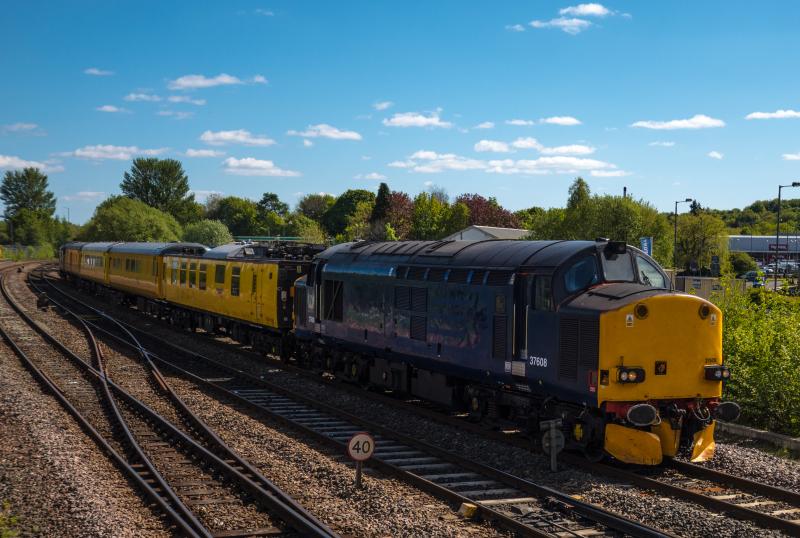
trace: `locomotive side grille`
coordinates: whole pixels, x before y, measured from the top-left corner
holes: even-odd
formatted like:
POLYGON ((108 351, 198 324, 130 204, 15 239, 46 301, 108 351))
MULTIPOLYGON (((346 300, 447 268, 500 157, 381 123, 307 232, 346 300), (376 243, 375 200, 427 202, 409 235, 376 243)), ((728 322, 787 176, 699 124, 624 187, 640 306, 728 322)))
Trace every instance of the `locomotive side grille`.
POLYGON ((492 286, 499 286, 508 285, 513 274, 512 272, 508 271, 490 271, 487 280, 487 285, 492 286))
POLYGON ((577 380, 577 372, 579 355, 580 351, 579 340, 580 325, 578 319, 562 318, 560 322, 559 339, 559 362, 558 369, 559 377, 568 379, 577 380))
POLYGON ((469 275, 469 271, 464 269, 451 269, 448 278, 448 283, 455 283, 462 284, 466 283, 469 275))
POLYGON ((409 267, 407 277, 405 277, 409 280, 425 280, 425 273, 427 269, 424 267, 409 267))
POLYGON ((410 310, 411 304, 411 299, 410 288, 407 286, 395 286, 395 308, 401 310, 410 310))
POLYGON ((410 338, 415 340, 426 341, 427 335, 427 329, 426 316, 411 315, 410 332, 410 338))
POLYGON ((493 322, 493 338, 492 343, 493 357, 499 359, 505 359, 507 355, 507 316, 503 315, 495 315, 493 322))
POLYGON ((474 270, 472 275, 471 284, 478 285, 482 285, 486 272, 485 270, 474 270))
POLYGON ((431 268, 429 270, 427 280, 437 282, 443 282, 447 271, 447 269, 441 268, 431 268))
POLYGON ((597 369, 599 360, 599 321, 595 319, 593 320, 582 319, 580 322, 580 364, 582 368, 589 369, 597 369))
POLYGON ((411 310, 415 312, 427 312, 427 288, 420 288, 413 287, 411 290, 411 310))

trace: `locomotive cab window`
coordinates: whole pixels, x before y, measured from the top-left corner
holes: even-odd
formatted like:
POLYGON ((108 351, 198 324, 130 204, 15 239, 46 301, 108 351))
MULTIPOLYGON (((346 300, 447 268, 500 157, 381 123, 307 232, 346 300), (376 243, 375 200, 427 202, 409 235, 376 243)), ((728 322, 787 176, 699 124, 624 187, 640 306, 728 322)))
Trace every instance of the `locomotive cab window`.
POLYGON ((646 285, 658 288, 667 288, 667 284, 666 279, 660 270, 652 263, 642 256, 637 256, 636 260, 640 281, 646 285))
POLYGON ((575 262, 564 274, 564 284, 566 291, 570 294, 589 287, 590 286, 596 284, 600 281, 597 261, 595 255, 588 255, 575 262))
POLYGON ((627 252, 620 253, 607 251, 602 254, 602 260, 605 280, 612 282, 635 282, 636 280, 631 258, 630 254, 627 252))
POLYGON ((343 313, 344 309, 343 296, 343 282, 338 280, 332 280, 324 279, 323 298, 324 305, 323 309, 324 319, 335 321, 343 321, 343 313))

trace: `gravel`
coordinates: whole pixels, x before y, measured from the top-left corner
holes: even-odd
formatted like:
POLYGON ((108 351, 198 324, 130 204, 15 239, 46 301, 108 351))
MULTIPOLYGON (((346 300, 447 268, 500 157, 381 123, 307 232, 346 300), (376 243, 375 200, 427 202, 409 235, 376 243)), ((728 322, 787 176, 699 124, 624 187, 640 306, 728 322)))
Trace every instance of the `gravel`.
MULTIPOLYGON (((505 471, 561 490, 647 524, 681 536, 768 536, 775 535, 748 522, 738 521, 685 502, 660 497, 652 492, 573 469, 564 469, 556 473, 550 473, 547 459, 535 453, 494 441, 379 403, 365 396, 351 394, 336 387, 291 373, 277 370, 266 362, 259 363, 254 353, 238 351, 244 347, 237 344, 220 345, 224 338, 213 339, 174 330, 160 322, 144 318, 129 309, 114 308, 115 315, 170 341, 240 368, 264 375, 266 379, 348 411, 446 449, 454 451, 505 471)), ((748 458, 756 462, 752 467, 752 476, 766 483, 784 480, 781 470, 787 465, 796 483, 797 465, 758 451, 757 458, 739 446, 720 443, 716 462, 728 461, 741 474, 741 468, 751 463, 748 458), (765 473, 771 466, 777 468, 776 472, 765 473)))
POLYGON ((108 537, 171 536, 161 519, 151 512, 119 471, 50 395, 46 395, 22 366, 13 351, 4 344, 0 344, 0 369, 3 373, 0 391, 0 501, 9 501, 11 513, 20 516, 18 529, 23 536, 108 537))

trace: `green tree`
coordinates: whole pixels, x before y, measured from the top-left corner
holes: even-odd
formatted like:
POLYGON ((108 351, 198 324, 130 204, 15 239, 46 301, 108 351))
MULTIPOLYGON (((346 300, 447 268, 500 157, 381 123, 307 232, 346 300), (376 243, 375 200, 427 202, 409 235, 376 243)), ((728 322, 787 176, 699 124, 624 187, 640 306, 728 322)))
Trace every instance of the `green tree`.
POLYGON ((678 224, 678 249, 677 253, 678 267, 687 269, 693 262, 700 268, 706 268, 710 267, 712 256, 719 256, 721 265, 726 267, 728 251, 727 244, 727 231, 724 223, 720 218, 701 211, 697 216, 690 214, 682 215, 678 224))
POLYGON ((182 235, 181 226, 173 216, 148 205, 141 201, 123 196, 112 196, 97 206, 93 216, 84 228, 80 235, 82 240, 93 241, 177 241, 182 235))
POLYGON ((750 271, 754 271, 758 269, 756 261, 748 254, 744 252, 730 252, 729 257, 732 268, 735 275, 739 275, 750 271))
POLYGON ((372 212, 369 218, 370 223, 382 223, 386 221, 389 213, 391 200, 391 191, 385 182, 380 183, 372 212))
POLYGON ((255 202, 248 199, 232 196, 227 196, 214 201, 214 205, 213 209, 207 212, 207 218, 212 219, 219 220, 225 224, 234 236, 245 236, 260 235, 262 232, 262 228, 259 224, 258 220, 258 208, 255 202))
POLYGON ((233 237, 228 228, 224 223, 218 220, 208 219, 204 219, 186 226, 183 236, 184 241, 200 243, 213 248, 233 241, 233 237))
POLYGON ((300 238, 301 241, 317 244, 322 244, 326 243, 326 239, 324 231, 321 226, 317 221, 313 220, 301 213, 295 212, 288 216, 286 222, 286 230, 285 235, 300 238))
POLYGON ((299 213, 321 224, 326 212, 333 206, 336 201, 336 197, 325 193, 309 194, 303 197, 298 203, 297 209, 299 213))
POLYGON ((266 214, 271 212, 285 218, 289 212, 289 205, 281 201, 277 194, 269 192, 265 192, 262 196, 261 200, 257 203, 259 209, 262 214, 266 214))
POLYGON ((199 218, 199 207, 190 191, 188 177, 182 167, 181 162, 174 159, 142 158, 137 158, 133 160, 130 172, 125 172, 123 182, 119 185, 124 196, 134 199, 139 200, 150 206, 170 214, 180 221, 185 223, 193 219, 199 218))
POLYGON ((45 216, 41 213, 27 208, 23 208, 18 210, 12 219, 15 231, 15 242, 25 245, 44 245, 50 243, 52 228, 52 220, 45 216))
POLYGON ((36 168, 29 167, 22 170, 7 171, 0 186, 0 199, 4 203, 6 219, 12 218, 22 209, 27 209, 48 218, 54 214, 56 206, 56 199, 53 193, 48 190, 48 177, 36 168))
POLYGON ((354 212, 347 217, 347 225, 343 235, 345 240, 350 241, 372 239, 370 217, 373 211, 373 204, 369 201, 364 200, 358 203, 354 212))
POLYGON ((439 239, 466 227, 469 223, 469 208, 463 203, 459 202, 451 205, 438 192, 421 193, 414 198, 410 236, 414 239, 423 240, 432 240, 439 239))
POLYGON ((360 202, 366 202, 370 204, 370 212, 375 200, 375 196, 372 192, 362 189, 346 190, 328 210, 323 217, 322 223, 329 234, 334 236, 344 234, 349 223, 348 218, 355 213, 360 202))

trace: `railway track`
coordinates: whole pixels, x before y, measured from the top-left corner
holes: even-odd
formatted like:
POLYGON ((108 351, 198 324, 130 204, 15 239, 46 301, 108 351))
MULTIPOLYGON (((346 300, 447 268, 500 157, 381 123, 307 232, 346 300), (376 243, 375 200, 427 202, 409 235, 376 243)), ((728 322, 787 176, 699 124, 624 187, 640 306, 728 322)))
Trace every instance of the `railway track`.
POLYGON ((149 348, 145 352, 152 362, 189 379, 238 406, 291 427, 342 452, 353 433, 366 430, 373 434, 376 442, 375 454, 370 464, 466 511, 522 536, 568 537, 573 536, 667 536, 662 532, 576 499, 564 493, 511 475, 365 420, 308 397, 154 337, 115 320, 107 314, 82 303, 77 298, 45 279, 54 292, 90 311, 84 317, 94 330, 119 344, 144 349, 139 341, 148 342, 149 348), (168 356, 159 356, 150 349, 168 350, 168 356))
MULTIPOLYGON (((224 537, 280 535, 333 536, 332 532, 284 494, 259 473, 231 451, 187 409, 183 410, 184 427, 204 440, 199 441, 158 414, 118 385, 109 377, 101 349, 89 325, 78 317, 93 350, 93 364, 84 361, 51 335, 16 302, 7 287, 6 277, 11 269, 4 267, 0 270, 0 290, 4 299, 0 309, 0 332, 42 384, 46 386, 135 483, 175 525, 179 534, 190 536, 224 537)), ((62 305, 57 305, 67 313, 72 313, 62 305)))

